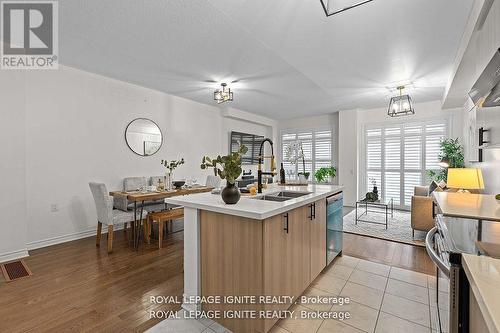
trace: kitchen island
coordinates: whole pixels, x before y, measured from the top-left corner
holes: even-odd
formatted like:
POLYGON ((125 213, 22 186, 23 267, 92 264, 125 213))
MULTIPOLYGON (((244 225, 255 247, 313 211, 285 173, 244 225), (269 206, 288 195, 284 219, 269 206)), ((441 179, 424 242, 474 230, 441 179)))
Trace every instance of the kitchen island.
POLYGON ((206 193, 166 199, 167 203, 184 206, 184 310, 203 312, 222 316, 213 319, 234 332, 268 332, 285 312, 327 265, 327 198, 342 191, 344 187, 331 185, 285 186, 274 185, 258 196, 242 197, 236 205, 226 205, 219 195, 206 193))

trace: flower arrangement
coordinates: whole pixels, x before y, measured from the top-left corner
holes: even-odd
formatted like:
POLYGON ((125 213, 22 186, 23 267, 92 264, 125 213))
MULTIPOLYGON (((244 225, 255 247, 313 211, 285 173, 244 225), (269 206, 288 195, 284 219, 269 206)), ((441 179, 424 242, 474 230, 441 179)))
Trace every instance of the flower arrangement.
POLYGON ((219 176, 222 179, 226 179, 228 183, 234 185, 236 180, 242 172, 241 163, 242 158, 249 149, 245 146, 241 144, 237 152, 230 153, 229 155, 223 156, 218 155, 216 158, 212 158, 205 156, 202 158, 201 169, 214 168, 214 174, 219 176))
POLYGON ((298 175, 303 174, 306 179, 306 181, 309 177, 310 173, 305 171, 305 156, 303 148, 302 141, 298 140, 290 143, 285 147, 285 158, 291 165, 298 164, 298 163, 301 159, 302 161, 303 172, 298 175))
POLYGON ((168 169, 169 173, 171 173, 180 165, 184 164, 185 162, 184 158, 179 159, 181 160, 174 160, 170 161, 166 160, 161 160, 161 164, 168 169))

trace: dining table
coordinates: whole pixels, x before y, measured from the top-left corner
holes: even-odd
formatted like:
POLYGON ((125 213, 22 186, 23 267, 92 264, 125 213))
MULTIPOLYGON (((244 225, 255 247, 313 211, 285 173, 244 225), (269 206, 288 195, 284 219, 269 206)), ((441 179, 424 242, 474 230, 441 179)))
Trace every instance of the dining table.
POLYGON ((134 249, 138 250, 140 241, 141 231, 141 223, 142 219, 138 219, 137 216, 142 217, 144 210, 144 203, 147 202, 156 201, 177 196, 181 196, 199 193, 211 192, 214 188, 203 186, 198 186, 194 187, 185 187, 168 191, 167 190, 147 191, 136 190, 134 191, 111 191, 108 195, 115 197, 126 197, 126 199, 134 204, 134 223, 133 227, 134 249), (140 208, 140 213, 138 216, 138 211, 140 208))

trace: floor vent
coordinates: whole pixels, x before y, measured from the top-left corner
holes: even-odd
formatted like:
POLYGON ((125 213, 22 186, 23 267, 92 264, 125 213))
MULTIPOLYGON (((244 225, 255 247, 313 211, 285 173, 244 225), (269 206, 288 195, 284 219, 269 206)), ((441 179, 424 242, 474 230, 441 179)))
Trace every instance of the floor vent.
POLYGON ((1 265, 2 272, 4 276, 6 281, 9 282, 19 279, 31 276, 32 274, 31 272, 23 260, 19 260, 17 261, 16 261, 4 264, 1 265))

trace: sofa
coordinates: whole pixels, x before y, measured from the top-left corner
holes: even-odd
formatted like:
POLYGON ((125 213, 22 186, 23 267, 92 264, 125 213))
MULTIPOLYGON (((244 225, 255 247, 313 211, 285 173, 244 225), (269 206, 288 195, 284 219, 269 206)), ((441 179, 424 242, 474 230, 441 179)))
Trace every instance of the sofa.
POLYGON ((414 194, 411 199, 411 225, 413 236, 414 238, 415 230, 424 231, 428 231, 434 227, 435 223, 433 213, 433 199, 430 195, 429 186, 416 186, 414 189, 414 194))
MULTIPOLYGON (((429 186, 416 186, 414 189, 414 194, 411 201, 411 226, 413 230, 413 236, 415 230, 428 231, 434 227, 435 223, 433 215, 433 209, 434 201, 432 195, 433 192, 456 192, 457 189, 448 188, 445 182, 441 181, 438 185, 434 180, 429 186)), ((477 191, 474 191, 475 194, 477 191)))

